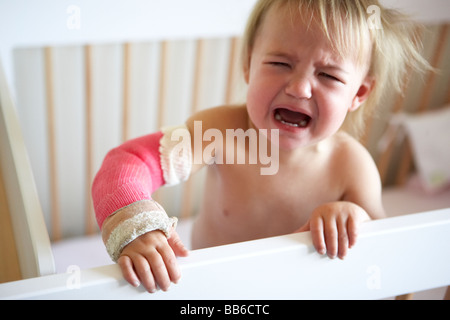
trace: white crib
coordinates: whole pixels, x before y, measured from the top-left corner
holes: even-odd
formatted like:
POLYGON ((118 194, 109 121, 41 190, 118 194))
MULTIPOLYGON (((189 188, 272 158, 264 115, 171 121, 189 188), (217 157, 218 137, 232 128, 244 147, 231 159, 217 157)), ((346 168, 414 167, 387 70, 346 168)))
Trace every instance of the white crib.
MULTIPOLYGON (((449 210, 399 217, 369 224, 361 242, 347 261, 327 262, 312 253, 308 234, 287 236, 192 252, 191 257, 181 260, 184 280, 169 293, 149 297, 138 290, 123 286, 116 265, 100 266, 111 263, 105 252, 94 221, 89 193, 91 180, 106 152, 124 140, 154 131, 162 126, 182 123, 192 112, 216 105, 243 101, 245 90, 239 71, 239 38, 249 11, 255 0, 215 1, 202 0, 184 1, 109 1, 107 15, 99 1, 79 1, 74 5, 53 0, 43 9, 34 1, 0 2, 1 60, 6 74, 1 79, 1 164, 2 234, 8 243, 14 242, 18 250, 2 249, 2 281, 32 279, 0 285, 0 298, 99 298, 98 292, 109 291, 103 297, 156 298, 192 298, 212 298, 210 288, 240 284, 253 290, 242 290, 242 298, 382 298, 449 285, 449 210), (305 285, 302 290, 291 290, 306 282, 304 275, 295 276, 285 293, 280 293, 274 280, 269 286, 272 290, 257 290, 261 272, 287 268, 290 278, 298 267, 309 275, 318 266, 331 273, 349 269, 347 275, 359 273, 357 282, 344 294, 315 292, 305 285), (421 262, 394 255, 395 250, 405 248, 429 259, 421 262), (244 263, 247 267, 236 273, 236 281, 226 276, 218 277, 219 271, 227 270, 227 274, 244 263), (195 296, 192 292, 192 284, 207 274, 209 278, 195 296), (81 279, 81 289, 72 291, 67 279, 81 279), (400 269, 407 269, 415 265, 402 281, 394 281, 400 269), (380 251, 387 247, 394 252, 372 257, 367 252, 380 251), (433 278, 428 277, 431 262, 441 266, 439 272, 432 270, 433 278), (293 262, 288 266, 276 264, 278 258, 293 262), (406 243, 399 239, 415 236, 416 240, 406 243), (441 243, 440 252, 432 249, 433 243, 441 243), (261 261, 274 263, 261 269, 261 261), (373 263, 361 264, 364 259, 373 263), (8 29, 9 24, 19 28, 8 29)), ((450 207, 450 188, 430 195, 408 182, 414 160, 408 143, 395 144, 395 139, 380 153, 376 143, 388 128, 390 113, 379 114, 369 127, 363 141, 378 163, 387 187, 384 196, 385 206, 390 216, 423 212, 450 207)), ((450 47, 447 3, 436 0, 436 13, 431 4, 424 9, 420 1, 396 1, 396 5, 405 5, 411 13, 421 12, 420 19, 429 26, 424 36, 425 54, 433 64, 444 71, 439 74, 428 74, 425 82, 412 78, 404 97, 393 98, 382 112, 417 112, 440 107, 450 101, 448 59, 450 47)), ((177 188, 159 190, 156 196, 170 214, 181 216, 181 236, 189 243, 190 219, 196 211, 204 177, 200 174, 177 188)), ((330 288, 343 285, 348 276, 330 283, 330 288)), ((227 298, 226 291, 214 292, 216 298, 227 298)))
POLYGON ((296 234, 195 251, 190 256, 179 261, 184 278, 167 292, 148 293, 144 290, 127 285, 121 276, 119 268, 115 265, 85 270, 72 268, 66 273, 0 285, 0 299, 152 299, 196 300, 225 299, 242 300, 340 299, 378 299, 443 286, 450 284, 450 252, 448 245, 450 241, 450 209, 439 211, 374 221, 365 225, 358 244, 344 261, 328 259, 317 254, 312 245, 309 233, 296 234), (436 243, 442 244, 442 249, 436 250, 436 243))

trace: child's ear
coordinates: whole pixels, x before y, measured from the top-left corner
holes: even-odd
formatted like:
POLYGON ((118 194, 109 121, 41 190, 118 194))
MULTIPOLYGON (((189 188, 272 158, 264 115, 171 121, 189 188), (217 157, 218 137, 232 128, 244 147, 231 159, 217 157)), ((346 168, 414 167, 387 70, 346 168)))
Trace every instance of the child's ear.
POLYGON ((371 93, 375 85, 375 79, 372 77, 367 76, 363 81, 356 94, 349 109, 349 112, 352 112, 356 110, 367 100, 371 93))

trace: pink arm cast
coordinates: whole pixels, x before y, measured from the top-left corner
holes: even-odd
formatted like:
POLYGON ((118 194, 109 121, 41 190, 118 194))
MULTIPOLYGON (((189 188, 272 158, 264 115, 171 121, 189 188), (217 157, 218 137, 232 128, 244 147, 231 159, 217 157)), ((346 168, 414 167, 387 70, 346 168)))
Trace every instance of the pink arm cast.
POLYGON ((160 153, 159 149, 162 132, 159 132, 129 141, 124 144, 110 151, 105 158, 101 167, 94 180, 92 188, 92 197, 98 225, 102 228, 103 223, 108 216, 120 209, 138 201, 151 199, 151 194, 165 183, 161 166, 160 153))

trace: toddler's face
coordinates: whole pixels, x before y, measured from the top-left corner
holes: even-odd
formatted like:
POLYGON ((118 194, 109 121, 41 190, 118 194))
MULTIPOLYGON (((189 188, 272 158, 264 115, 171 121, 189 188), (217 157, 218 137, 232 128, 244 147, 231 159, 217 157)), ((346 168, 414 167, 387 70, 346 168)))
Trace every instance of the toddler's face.
POLYGON ((333 49, 327 38, 319 28, 313 24, 308 28, 299 17, 293 21, 285 10, 272 8, 267 14, 259 30, 250 54, 249 68, 245 72, 245 77, 248 84, 247 107, 252 124, 259 129, 279 129, 280 137, 279 143, 281 148, 289 150, 299 147, 313 145, 337 132, 343 123, 348 112, 356 110, 368 97, 373 83, 367 75, 367 70, 358 64, 356 57, 341 58, 333 49))

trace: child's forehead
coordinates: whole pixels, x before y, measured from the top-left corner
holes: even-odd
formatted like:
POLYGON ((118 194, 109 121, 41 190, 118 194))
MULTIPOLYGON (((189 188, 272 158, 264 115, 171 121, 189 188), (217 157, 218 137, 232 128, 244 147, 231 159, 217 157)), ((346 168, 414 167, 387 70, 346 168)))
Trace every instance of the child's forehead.
MULTIPOLYGON (((266 33, 262 38, 266 35, 272 32, 279 32, 281 37, 309 34, 313 33, 317 35, 321 38, 326 35, 322 28, 315 22, 313 22, 312 15, 309 20, 305 20, 305 16, 294 12, 285 8, 287 6, 281 7, 273 5, 265 14, 258 31, 260 33, 266 33)), ((319 40, 318 38, 313 40, 319 40)))
POLYGON ((308 32, 316 32, 322 40, 325 39, 341 58, 346 58, 353 56, 358 59, 360 64, 368 64, 371 58, 367 58, 371 51, 371 40, 369 32, 357 28, 347 21, 348 17, 343 14, 337 14, 330 12, 321 12, 318 8, 295 6, 286 2, 275 2, 267 11, 262 18, 258 33, 264 31, 260 29, 270 30, 277 25, 293 29, 300 34, 308 32), (324 19, 323 14, 327 14, 331 16, 324 19))

